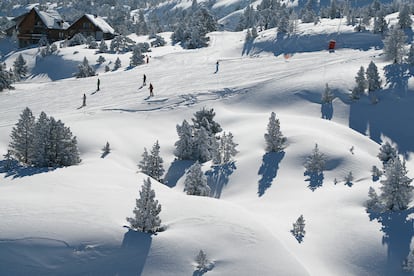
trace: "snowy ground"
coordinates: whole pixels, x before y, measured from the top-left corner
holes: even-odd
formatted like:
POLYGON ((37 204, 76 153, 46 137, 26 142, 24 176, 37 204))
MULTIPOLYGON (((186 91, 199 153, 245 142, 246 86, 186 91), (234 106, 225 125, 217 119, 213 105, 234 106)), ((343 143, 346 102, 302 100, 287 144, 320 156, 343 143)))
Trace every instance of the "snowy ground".
MULTIPOLYGON (((202 248, 215 265, 206 275, 405 275, 400 266, 408 253, 413 234, 411 210, 374 219, 369 217, 364 208, 369 186, 379 188, 379 182, 372 182, 370 170, 373 165, 381 166, 377 156, 380 143, 386 139, 392 140, 406 157, 410 177, 414 168, 412 160, 414 129, 411 123, 414 83, 410 75, 403 78, 396 76, 398 69, 382 58, 382 39, 369 33, 354 33, 340 21, 326 20, 317 26, 300 24, 299 35, 288 38, 275 37, 275 30, 263 31, 251 46, 244 43, 245 32, 212 32, 210 47, 188 51, 172 45, 154 49, 147 64, 128 70, 130 54, 103 54, 107 62, 96 69, 100 76, 82 79, 70 77, 85 55, 93 65, 99 56, 82 46, 60 49, 59 55, 36 60, 37 49, 29 49, 22 52, 33 73, 28 80, 15 84, 16 90, 0 92, 0 152, 6 153, 10 133, 22 110, 28 105, 36 116, 42 111, 64 122, 78 138, 82 161, 78 166, 51 170, 23 169, 0 175, 0 275, 191 275, 194 271, 194 257, 202 248), (175 161, 173 154, 177 126, 203 107, 214 108, 217 121, 226 132, 231 131, 239 145, 235 166, 214 170, 208 162, 202 166, 218 198, 188 197, 183 191, 184 172, 192 163, 175 161), (136 172, 144 147, 150 148, 157 139, 160 144, 166 171, 165 179, 168 185, 153 182, 157 198, 162 205, 161 218, 167 230, 152 236, 128 231, 124 226, 132 211, 145 175, 136 172), (358 67, 368 65, 372 59, 380 70, 385 87, 378 104, 372 105, 367 97, 353 103, 348 98, 358 67), (284 154, 266 154, 263 136, 272 110, 280 120, 282 132, 289 139, 284 154), (304 174, 303 162, 316 143, 329 158, 322 184, 310 182, 304 174), (290 233, 293 223, 303 213, 306 223, 306 236, 301 244, 290 233), (331 110, 321 107, 320 98, 327 82, 336 96, 331 110), (147 85, 140 89, 143 73, 154 86, 155 97, 148 99, 147 85), (112 66, 118 55, 124 66, 117 71, 104 73, 104 65, 112 66), (338 48, 333 54, 326 51, 327 43, 332 38, 337 40, 338 48), (113 151, 105 158, 101 158, 101 149, 108 140, 113 151), (351 187, 344 185, 343 178, 351 171, 356 179, 351 187), (80 108, 84 92, 87 96, 87 107, 80 108), (216 60, 220 62, 219 72, 214 74, 216 60), (101 83, 101 90, 95 93, 98 77, 101 83)), ((8 55, 6 62, 9 67, 18 53, 8 55)))

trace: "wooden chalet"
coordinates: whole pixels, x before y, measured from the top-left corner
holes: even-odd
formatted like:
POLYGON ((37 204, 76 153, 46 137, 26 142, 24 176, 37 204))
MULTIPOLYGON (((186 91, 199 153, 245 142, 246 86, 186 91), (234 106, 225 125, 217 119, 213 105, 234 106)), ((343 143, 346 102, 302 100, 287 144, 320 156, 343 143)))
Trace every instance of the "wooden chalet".
POLYGON ((67 36, 67 31, 69 24, 63 20, 61 16, 57 12, 53 11, 46 11, 48 12, 41 11, 36 8, 33 8, 26 14, 21 17, 18 21, 16 25, 17 36, 19 43, 19 47, 25 47, 33 44, 37 44, 44 36, 49 42, 52 42, 65 39, 67 36))
POLYGON ((72 24, 70 26, 67 31, 69 38, 73 37, 76 33, 80 33, 86 37, 92 36, 97 40, 106 39, 110 39, 114 38, 115 34, 114 30, 103 18, 96 15, 86 14, 77 20, 72 24))

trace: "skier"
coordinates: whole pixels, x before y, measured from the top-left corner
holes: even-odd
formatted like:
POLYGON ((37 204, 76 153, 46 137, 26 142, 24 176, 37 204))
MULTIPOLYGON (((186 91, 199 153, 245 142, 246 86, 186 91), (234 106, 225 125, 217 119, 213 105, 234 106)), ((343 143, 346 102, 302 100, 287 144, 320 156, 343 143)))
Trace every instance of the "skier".
POLYGON ((146 55, 146 62, 148 65, 149 61, 149 57, 150 56, 146 55))
POLYGON ((100 80, 98 77, 97 82, 97 91, 100 91, 100 80))
POLYGON ((216 64, 216 69, 215 73, 217 73, 219 69, 219 61, 217 61, 216 64))
POLYGON ((150 93, 150 97, 154 96, 153 91, 153 86, 151 82, 149 86, 150 93))
POLYGON ((82 106, 86 106, 86 96, 84 93, 83 98, 83 102, 82 106))
POLYGON ((146 84, 146 76, 144 73, 143 78, 143 85, 141 86, 145 86, 146 84))

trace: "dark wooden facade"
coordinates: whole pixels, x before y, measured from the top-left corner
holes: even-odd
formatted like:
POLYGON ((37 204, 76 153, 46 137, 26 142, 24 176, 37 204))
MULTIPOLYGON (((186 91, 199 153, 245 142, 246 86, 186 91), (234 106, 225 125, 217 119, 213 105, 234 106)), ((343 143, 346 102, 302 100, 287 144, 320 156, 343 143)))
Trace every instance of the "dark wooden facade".
MULTIPOLYGON (((104 29, 101 29, 98 23, 94 22, 93 15, 83 15, 82 17, 77 20, 69 27, 67 31, 69 38, 73 37, 76 33, 81 33, 83 36, 88 37, 92 36, 93 37, 97 40, 106 39, 111 39, 114 37, 114 33, 104 29)), ((108 23, 104 22, 101 22, 106 25, 108 23)), ((104 20, 101 18, 99 18, 99 20, 104 20)), ((108 27, 110 27, 109 24, 108 27)))
POLYGON ((42 37, 45 37, 49 42, 53 42, 59 40, 65 39, 67 35, 65 28, 65 22, 61 21, 60 23, 58 20, 54 26, 47 26, 48 22, 44 22, 39 13, 34 7, 29 13, 27 13, 17 26, 17 35, 19 42, 19 47, 25 47, 33 44, 37 44, 42 37))

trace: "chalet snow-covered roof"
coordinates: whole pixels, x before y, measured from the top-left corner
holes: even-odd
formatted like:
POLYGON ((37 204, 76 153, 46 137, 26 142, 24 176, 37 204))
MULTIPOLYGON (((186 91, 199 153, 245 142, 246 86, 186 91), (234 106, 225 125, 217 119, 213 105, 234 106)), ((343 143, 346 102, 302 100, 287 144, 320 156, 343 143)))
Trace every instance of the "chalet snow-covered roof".
POLYGON ((104 33, 116 34, 114 30, 102 17, 93 15, 91 14, 85 14, 86 17, 97 27, 104 33))
POLYGON ((61 29, 63 30, 68 28, 69 24, 63 20, 63 19, 57 11, 51 10, 46 11, 48 12, 40 11, 35 8, 35 10, 41 19, 44 24, 50 29, 61 29))

